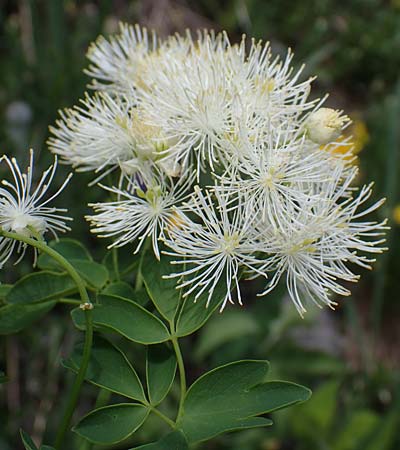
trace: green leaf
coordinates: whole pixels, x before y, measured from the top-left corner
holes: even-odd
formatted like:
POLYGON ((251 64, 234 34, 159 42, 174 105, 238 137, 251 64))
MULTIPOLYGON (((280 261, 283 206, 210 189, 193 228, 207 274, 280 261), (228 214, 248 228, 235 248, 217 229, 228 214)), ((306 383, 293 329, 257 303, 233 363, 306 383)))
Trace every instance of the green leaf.
POLYGON ((117 280, 121 277, 130 276, 136 272, 141 257, 141 253, 134 254, 130 246, 121 247, 110 249, 112 250, 107 251, 101 263, 108 269, 110 276, 110 280, 117 280), (113 253, 115 251, 117 252, 118 266, 118 275, 115 271, 114 257, 113 253))
POLYGON ((393 448, 393 444, 398 434, 398 428, 400 424, 400 415, 395 405, 392 411, 385 415, 369 437, 368 441, 365 443, 363 443, 362 450, 389 450, 393 448))
MULTIPOLYGON (((368 410, 361 410, 353 413, 347 422, 345 427, 341 432, 336 435, 336 442, 332 443, 332 450, 358 450, 358 445, 364 440, 369 440, 370 432, 379 424, 379 417, 375 412, 368 410)), ((365 448, 365 442, 364 443, 363 448, 365 448)))
POLYGON ((279 381, 265 382, 265 379, 269 365, 267 361, 238 361, 217 368, 200 377, 188 390, 184 403, 184 415, 179 425, 190 443, 206 440, 227 431, 271 425, 271 421, 261 417, 254 417, 280 409, 308 399, 310 395, 310 391, 304 387, 291 383, 279 381))
POLYGON ((179 431, 174 431, 156 442, 137 447, 130 450, 189 450, 188 444, 183 434, 179 431))
POLYGON ((25 450, 38 450, 36 445, 34 443, 31 438, 26 432, 21 429, 20 430, 20 434, 25 450))
POLYGON ((46 302, 37 304, 12 304, 4 306, 0 308, 0 335, 5 335, 17 333, 30 325, 44 315, 53 308, 56 303, 55 301, 46 302))
POLYGON ((60 274, 56 272, 44 271, 40 272, 29 274, 18 280, 6 296, 6 301, 11 304, 23 304, 44 302, 52 299, 64 297, 76 292, 77 292, 77 286, 70 276, 66 274, 60 274))
POLYGON ((179 304, 182 293, 175 288, 177 283, 175 279, 162 279, 163 275, 167 275, 173 272, 173 266, 170 265, 171 258, 165 255, 164 254, 159 262, 151 251, 146 253, 142 265, 142 274, 146 288, 152 301, 162 316, 169 321, 173 320, 175 316, 177 308, 179 304))
POLYGON ((172 385, 175 375, 177 363, 174 352, 165 344, 151 345, 147 349, 146 368, 147 384, 150 402, 154 406, 160 403, 168 393, 172 385))
MULTIPOLYGON (((53 241, 49 243, 49 247, 53 248, 55 250, 68 260, 74 259, 92 261, 92 258, 87 249, 78 241, 68 238, 64 238, 57 241, 53 241)), ((43 253, 39 256, 38 260, 37 265, 40 269, 60 269, 59 265, 55 259, 48 255, 43 253)))
POLYGON ((220 305, 226 293, 226 288, 224 280, 221 279, 215 288, 213 296, 207 308, 206 305, 208 294, 207 292, 200 296, 195 303, 194 294, 187 296, 184 301, 184 305, 179 314, 176 329, 176 336, 181 337, 191 334, 198 329, 203 326, 212 314, 220 305))
POLYGON ((42 445, 39 450, 55 450, 55 448, 50 446, 44 445, 42 445))
POLYGON ((108 445, 120 442, 134 433, 144 422, 149 414, 149 410, 141 404, 123 403, 99 408, 91 412, 81 419, 77 425, 72 430, 82 437, 93 443, 98 444, 108 445))
POLYGON ((13 285, 9 284, 0 284, 0 300, 5 300, 8 293, 11 289, 13 285))
POLYGON ((131 285, 123 281, 119 281, 110 284, 101 292, 104 294, 114 295, 116 296, 123 297, 127 299, 132 299, 136 303, 142 306, 146 306, 150 301, 147 291, 144 289, 140 289, 139 291, 135 291, 131 285))
MULTIPOLYGON (((136 303, 131 300, 121 297, 101 294, 98 299, 100 304, 95 304, 92 313, 93 321, 94 325, 114 331, 130 340, 143 344, 152 344, 159 343, 169 340, 169 331, 165 326, 158 318, 136 303)), ((73 321, 77 328, 84 329, 85 325, 84 313, 79 307, 71 311, 73 321)))
POLYGON ((135 297, 135 291, 131 285, 123 281, 118 281, 108 285, 102 292, 104 294, 114 295, 122 297, 129 299, 134 299, 135 297))
POLYGON ((73 259, 71 259, 70 262, 79 274, 89 285, 97 290, 101 289, 105 285, 109 278, 109 276, 107 268, 100 264, 92 261, 73 259))
POLYGON ((325 436, 332 425, 335 417, 338 395, 340 383, 337 381, 331 381, 325 383, 313 392, 312 398, 307 402, 299 406, 292 412, 293 426, 299 436, 304 436, 305 433, 311 437, 318 433, 322 436, 325 436))
POLYGON ((240 337, 253 335, 258 333, 260 329, 258 322, 251 314, 243 314, 243 311, 235 311, 233 310, 224 312, 224 314, 218 314, 214 315, 201 331, 200 337, 198 343, 195 354, 198 359, 203 359, 219 347, 224 344, 240 337))
POLYGON ((191 334, 202 326, 221 303, 226 291, 226 287, 224 282, 219 282, 215 289, 213 298, 207 309, 206 304, 208 293, 204 293, 195 303, 195 294, 190 295, 183 300, 182 297, 182 291, 176 288, 177 283, 176 279, 162 279, 163 275, 167 275, 174 272, 174 267, 170 264, 171 258, 165 255, 158 261, 152 253, 148 252, 143 260, 142 271, 145 285, 150 297, 160 314, 170 322, 174 319, 179 304, 183 301, 184 305, 178 316, 176 331, 177 337, 182 337, 191 334))
MULTIPOLYGON (((142 385, 137 374, 126 357, 121 351, 106 340, 97 336, 92 349, 88 368, 84 379, 100 387, 135 400, 146 401, 142 385)), ((77 373, 81 363, 83 351, 83 343, 76 346, 70 358, 62 363, 68 368, 77 373)))
MULTIPOLYGON (((107 283, 109 276, 108 269, 101 264, 94 262, 91 256, 85 247, 78 241, 70 239, 63 239, 59 241, 53 241, 48 245, 55 250, 71 263, 84 280, 93 288, 98 289, 102 288, 107 283)), ((41 254, 38 260, 38 267, 42 269, 50 269, 65 272, 65 269, 53 258, 46 254, 41 254)))

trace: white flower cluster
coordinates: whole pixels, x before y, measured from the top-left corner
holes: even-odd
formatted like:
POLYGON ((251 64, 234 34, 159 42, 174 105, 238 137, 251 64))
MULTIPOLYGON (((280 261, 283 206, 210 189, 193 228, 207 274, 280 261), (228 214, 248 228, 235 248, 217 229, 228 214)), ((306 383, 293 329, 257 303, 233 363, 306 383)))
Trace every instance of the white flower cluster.
POLYGON ((102 37, 89 48, 88 57, 91 63, 86 73, 92 77, 92 92, 77 106, 62 112, 49 141, 50 149, 77 170, 98 172, 98 179, 111 172, 117 173, 119 181, 105 189, 115 196, 114 202, 92 204, 96 214, 88 217, 96 234, 113 238, 115 247, 136 241, 136 252, 140 249, 145 238, 151 237, 154 254, 160 259, 159 240, 163 241, 179 270, 170 276, 177 277, 184 294, 206 295, 209 302, 218 283, 224 283, 226 293, 221 309, 229 302, 242 304, 239 281, 242 276, 265 278, 265 290, 260 295, 268 294, 284 276, 288 291, 301 315, 305 312, 305 301, 335 306, 333 294, 349 295, 349 291, 340 283, 359 279, 348 266, 350 262, 366 268, 371 261, 365 254, 381 252, 385 222, 364 221, 363 216, 381 206, 382 200, 368 207, 364 206, 371 195, 371 185, 358 189, 352 186, 358 170, 349 161, 349 153, 334 151, 348 141, 337 139, 350 120, 340 112, 321 106, 323 102, 309 99, 312 80, 300 81, 301 71, 293 72, 290 51, 284 59, 273 57, 268 44, 243 38, 240 44, 231 45, 226 33, 200 32, 195 38, 189 33, 162 40, 138 26, 121 25, 120 34, 107 40, 102 37))
MULTIPOLYGON (((64 232, 70 229, 66 224, 71 218, 60 214, 68 210, 50 206, 51 202, 56 198, 68 183, 72 175, 70 174, 55 193, 49 195, 49 189, 57 169, 57 157, 51 166, 43 172, 35 187, 33 176, 34 169, 33 162, 33 150, 30 150, 30 160, 26 173, 22 173, 15 158, 9 158, 3 154, 0 161, 6 164, 11 174, 11 181, 2 178, 0 190, 0 269, 12 255, 15 249, 20 255, 16 263, 23 258, 27 245, 12 238, 3 236, 1 231, 14 233, 26 237, 41 240, 46 232, 51 232, 54 238, 57 238, 57 232, 64 232)), ((35 249, 35 262, 37 254, 35 249)))

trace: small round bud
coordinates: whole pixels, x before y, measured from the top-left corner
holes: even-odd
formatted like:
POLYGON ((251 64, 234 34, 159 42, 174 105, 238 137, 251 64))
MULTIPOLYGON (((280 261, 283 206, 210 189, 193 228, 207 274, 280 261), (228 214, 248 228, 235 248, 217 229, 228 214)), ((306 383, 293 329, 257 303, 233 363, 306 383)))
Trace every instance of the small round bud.
POLYGON ((84 311, 88 310, 92 310, 93 308, 93 304, 89 302, 85 302, 85 303, 80 304, 79 308, 84 311))
POLYGON ((350 120, 347 116, 342 116, 340 111, 329 108, 320 108, 320 109, 310 114, 306 123, 306 128, 309 139, 318 144, 326 144, 334 140, 340 136, 344 124, 350 120))

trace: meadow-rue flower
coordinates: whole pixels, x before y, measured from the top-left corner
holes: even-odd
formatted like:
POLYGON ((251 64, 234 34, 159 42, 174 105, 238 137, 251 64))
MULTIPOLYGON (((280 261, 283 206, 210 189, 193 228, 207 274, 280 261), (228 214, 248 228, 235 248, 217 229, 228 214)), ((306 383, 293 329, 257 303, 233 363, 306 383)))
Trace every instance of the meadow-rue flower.
MULTIPOLYGON (((71 178, 72 174, 68 175, 66 179, 55 193, 49 195, 49 189, 56 172, 57 164, 57 157, 49 168, 43 172, 36 186, 34 186, 33 173, 34 169, 33 162, 33 150, 30 150, 30 160, 29 165, 25 173, 22 172, 15 158, 10 158, 4 155, 0 161, 6 164, 11 174, 11 180, 2 180, 0 190, 0 229, 36 239, 42 239, 45 233, 49 231, 57 239, 57 232, 64 232, 70 229, 65 222, 73 219, 59 214, 66 212, 66 209, 49 206, 54 199, 59 195, 71 178)), ((17 262, 24 256, 27 245, 0 235, 0 268, 10 258, 15 249, 21 255, 17 262)))
POLYGON ((236 288, 238 303, 242 304, 239 282, 240 277, 244 269, 258 275, 263 275, 256 267, 262 263, 255 256, 257 247, 254 234, 250 232, 253 220, 253 216, 245 205, 240 205, 231 215, 228 210, 226 199, 217 192, 212 196, 210 191, 203 192, 197 185, 194 195, 185 205, 185 212, 180 213, 181 218, 179 226, 171 228, 165 238, 165 243, 171 250, 164 253, 179 258, 171 262, 182 267, 179 271, 168 276, 168 278, 180 277, 178 288, 188 287, 183 294, 184 297, 194 292, 195 301, 205 292, 207 296, 206 307, 210 302, 219 280, 224 284, 225 292, 221 305, 222 311, 228 302, 233 303, 232 289, 236 288), (191 214, 197 221, 189 218, 191 214))
POLYGON ((135 78, 141 63, 148 53, 156 48, 156 38, 154 33, 149 34, 146 29, 138 26, 134 27, 122 24, 120 26, 120 35, 107 40, 102 36, 92 43, 88 49, 87 56, 91 63, 85 73, 93 78, 91 87, 95 89, 127 92, 135 78))
POLYGON ((129 99, 125 97, 113 97, 106 93, 99 93, 92 97, 87 94, 85 99, 81 101, 81 105, 60 112, 61 119, 57 120, 56 127, 49 127, 53 135, 48 141, 50 150, 61 157, 63 162, 70 164, 79 171, 99 171, 117 168, 120 162, 131 159, 135 154, 136 136, 132 125, 133 119, 133 110, 129 99))
MULTIPOLYGON (((370 268, 370 263, 374 261, 366 256, 367 253, 381 253, 385 248, 381 245, 386 241, 381 237, 386 231, 386 220, 382 222, 371 221, 365 222, 359 220, 381 206, 385 199, 376 202, 368 208, 362 210, 362 205, 370 198, 372 185, 364 186, 357 195, 343 199, 344 192, 336 186, 340 178, 332 180, 325 189, 325 197, 316 202, 303 203, 301 209, 292 209, 289 221, 282 222, 278 231, 264 225, 257 227, 260 238, 260 246, 268 255, 264 265, 259 269, 273 274, 264 292, 258 295, 265 295, 273 290, 282 276, 286 274, 287 290, 301 316, 306 312, 305 303, 311 301, 318 305, 325 304, 333 308, 336 304, 331 294, 346 296, 350 295, 350 291, 341 285, 339 281, 356 282, 360 278, 349 269, 348 263, 356 264, 365 268, 370 268)), ((350 183, 356 172, 354 171, 345 183, 350 183)))
POLYGON ((160 256, 158 241, 165 237, 165 230, 171 223, 175 223, 175 214, 182 202, 188 196, 188 187, 193 181, 193 177, 181 178, 175 181, 158 172, 157 176, 142 178, 139 174, 136 178, 128 179, 126 189, 102 186, 116 197, 116 201, 89 204, 97 214, 85 216, 93 227, 91 231, 102 237, 113 237, 114 241, 108 248, 119 247, 138 240, 138 244, 135 250, 135 254, 140 250, 146 238, 150 236, 154 253, 159 260, 160 256))
POLYGON ((285 277, 288 291, 300 314, 305 313, 307 302, 334 307, 337 295, 349 295, 349 290, 341 282, 357 281, 358 277, 348 266, 352 263, 367 268, 373 260, 365 255, 382 251, 385 222, 365 221, 364 216, 376 210, 383 201, 365 207, 372 194, 372 186, 368 185, 359 191, 353 186, 358 172, 350 136, 342 134, 351 120, 340 111, 322 106, 325 99, 310 100, 312 78, 302 79, 302 67, 295 72, 292 67, 293 53, 289 50, 284 58, 273 56, 269 44, 244 38, 237 44, 231 44, 226 33, 215 33, 207 30, 159 39, 156 34, 138 26, 121 25, 120 33, 108 39, 100 38, 90 48, 88 55, 91 64, 87 72, 93 79, 90 86, 94 91, 88 94, 80 106, 65 110, 51 131, 50 149, 78 170, 98 171, 101 177, 115 170, 119 176, 118 187, 103 186, 116 200, 92 204, 96 214, 87 217, 97 235, 115 239, 109 247, 132 244, 138 252, 147 236, 151 239, 154 253, 160 259, 159 239, 164 241, 178 269, 170 277, 177 277, 184 296, 206 296, 206 306, 210 303, 218 283, 226 290, 220 309, 230 303, 244 303, 239 283, 242 276, 268 278, 263 294, 270 292, 285 277))

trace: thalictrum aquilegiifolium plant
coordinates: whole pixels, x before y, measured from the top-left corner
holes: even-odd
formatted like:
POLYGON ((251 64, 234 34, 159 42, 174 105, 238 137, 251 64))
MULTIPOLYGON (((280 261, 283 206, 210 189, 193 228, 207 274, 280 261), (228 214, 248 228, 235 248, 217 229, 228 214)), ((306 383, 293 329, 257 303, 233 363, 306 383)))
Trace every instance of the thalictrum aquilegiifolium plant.
MULTIPOLYGON (((284 59, 273 56, 268 44, 244 38, 239 44, 231 44, 226 34, 206 31, 163 39, 139 26, 121 25, 120 33, 107 39, 101 37, 88 48, 90 89, 78 106, 62 110, 48 141, 50 151, 77 171, 93 172, 93 184, 99 184, 108 200, 88 204, 94 211, 86 217, 94 235, 108 239, 112 265, 96 263, 80 242, 57 238, 57 233, 67 231, 65 211, 52 206, 53 201, 69 179, 53 194, 47 194, 58 162, 43 173, 34 189, 33 152, 28 170, 23 174, 14 158, 2 157, 12 176, 0 189, 0 257, 3 265, 16 252, 21 260, 28 246, 34 247, 36 271, 5 287, 5 303, 0 309, 1 333, 10 334, 19 331, 60 303, 72 306, 72 322, 86 337, 62 364, 77 375, 53 447, 58 450, 69 442, 70 423, 84 380, 118 396, 119 402, 95 408, 74 424, 73 431, 82 438, 82 449, 94 444, 109 446, 127 440, 129 448, 156 450, 171 449, 184 450, 228 431, 272 425, 266 414, 308 399, 311 391, 299 385, 282 381, 266 381, 269 363, 261 360, 235 361, 202 374, 189 388, 180 341, 203 326, 214 311, 242 305, 249 301, 239 281, 258 278, 264 287, 258 295, 265 298, 284 279, 288 293, 301 316, 313 305, 335 307, 339 296, 349 296, 348 282, 358 281, 354 266, 369 267, 373 260, 368 255, 382 252, 386 223, 364 218, 381 206, 383 200, 371 204, 372 186, 355 187, 357 170, 348 140, 341 135, 351 120, 341 112, 322 106, 325 99, 310 100, 312 78, 301 81, 301 70, 293 72, 291 51, 284 59), (159 417, 169 430, 155 442, 134 447, 135 433, 152 413, 159 417), (146 347, 145 371, 141 374, 108 333, 146 347), (177 378, 181 389, 173 415, 162 406, 177 378), (118 247, 132 247, 132 264, 126 271, 119 268, 118 247), (132 273, 135 277, 135 288, 125 282, 132 273), (57 240, 46 243, 49 230, 57 240)), ((29 436, 20 432, 26 450, 38 449, 29 436)))

